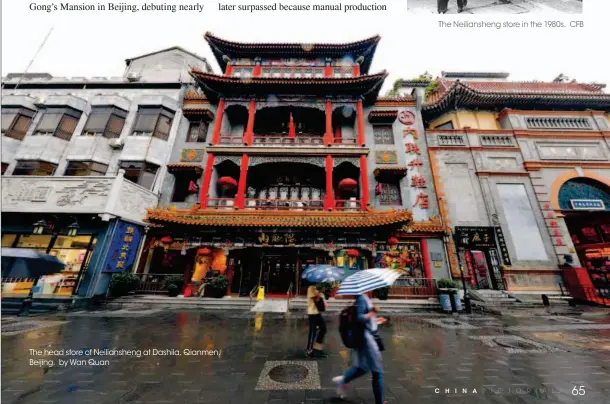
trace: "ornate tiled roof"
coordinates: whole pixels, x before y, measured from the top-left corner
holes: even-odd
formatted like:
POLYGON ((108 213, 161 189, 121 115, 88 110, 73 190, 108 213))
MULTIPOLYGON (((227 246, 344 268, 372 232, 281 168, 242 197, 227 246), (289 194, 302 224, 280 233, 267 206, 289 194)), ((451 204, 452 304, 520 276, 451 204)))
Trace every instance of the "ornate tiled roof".
POLYGON ((376 106, 409 106, 413 105, 414 106, 416 102, 416 98, 413 96, 405 96, 399 97, 387 96, 382 97, 378 97, 375 103, 376 106))
POLYGON ((236 77, 221 76, 202 72, 194 68, 191 73, 210 100, 216 100, 219 94, 226 96, 258 95, 267 96, 271 94, 301 94, 325 96, 330 95, 341 95, 364 96, 370 103, 375 100, 383 82, 387 75, 385 71, 377 74, 346 78, 268 78, 260 77, 244 79, 236 77))
POLYGON ((350 56, 355 60, 360 56, 364 58, 360 68, 362 73, 368 73, 376 47, 381 38, 377 35, 363 40, 346 43, 257 43, 235 42, 219 38, 208 31, 204 37, 210 46, 214 55, 222 70, 225 70, 227 62, 223 56, 231 58, 243 58, 268 57, 285 58, 304 57, 308 59, 313 59, 319 57, 325 57, 344 58, 350 56))
POLYGON ((258 227, 300 227, 346 228, 375 227, 400 223, 408 223, 412 221, 412 212, 408 210, 368 211, 349 212, 341 211, 334 212, 312 211, 259 211, 237 210, 206 210, 192 209, 184 210, 155 208, 148 209, 145 221, 152 223, 170 223, 199 226, 258 227))
POLYGON ((375 178, 379 178, 385 175, 390 175, 394 176, 403 177, 407 175, 408 169, 407 167, 379 167, 374 170, 374 174, 375 178))
POLYGON ((602 87, 596 84, 547 82, 514 82, 492 81, 468 81, 437 79, 437 90, 429 94, 421 111, 428 116, 451 108, 460 107, 472 108, 481 107, 509 108, 546 107, 572 107, 610 110, 610 95, 602 91, 602 87))
POLYGON ((185 172, 192 172, 198 175, 200 175, 203 171, 201 166, 197 164, 183 163, 169 163, 171 164, 167 164, 167 168, 168 172, 172 173, 185 172))
POLYGON ((369 122, 374 123, 391 123, 397 118, 398 114, 398 110, 374 110, 369 113, 368 118, 369 122))
POLYGON ((420 221, 405 225, 401 227, 399 231, 410 233, 414 232, 419 233, 445 233, 447 229, 441 224, 441 220, 438 216, 434 216, 425 221, 420 221))

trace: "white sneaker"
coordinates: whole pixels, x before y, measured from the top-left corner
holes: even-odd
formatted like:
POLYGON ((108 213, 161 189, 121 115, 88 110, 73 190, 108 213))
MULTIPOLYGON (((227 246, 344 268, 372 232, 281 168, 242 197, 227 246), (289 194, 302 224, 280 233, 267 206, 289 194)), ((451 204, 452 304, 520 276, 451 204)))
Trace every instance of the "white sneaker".
POLYGON ((345 398, 347 387, 347 385, 343 383, 344 378, 342 377, 344 376, 337 376, 332 378, 332 380, 337 386, 336 393, 341 399, 345 398))

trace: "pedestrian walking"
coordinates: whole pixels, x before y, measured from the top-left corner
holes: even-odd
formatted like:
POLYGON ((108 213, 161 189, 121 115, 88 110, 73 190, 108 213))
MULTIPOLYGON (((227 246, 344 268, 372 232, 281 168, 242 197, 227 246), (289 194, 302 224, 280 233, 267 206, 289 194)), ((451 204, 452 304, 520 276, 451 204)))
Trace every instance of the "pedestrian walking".
POLYGON ((378 324, 384 324, 387 320, 381 317, 377 317, 378 308, 372 304, 371 300, 364 293, 356 296, 355 305, 356 319, 363 327, 363 337, 361 342, 351 349, 351 363, 352 367, 346 371, 344 375, 335 377, 331 380, 337 385, 337 394, 343 399, 347 389, 347 385, 353 380, 364 375, 370 371, 372 374, 372 386, 376 404, 384 404, 383 381, 382 358, 381 353, 384 349, 383 343, 378 333, 378 324))
MULTIPOLYGON (((449 0, 437 0, 437 10, 439 14, 443 14, 447 12, 448 10, 448 6, 449 0)), ((461 13, 467 5, 467 0, 457 0, 458 9, 458 13, 461 13)))
POLYGON ((309 329, 307 347, 307 357, 324 357, 323 346, 325 335, 327 330, 325 322, 322 316, 321 312, 325 310, 325 304, 322 295, 317 289, 315 285, 310 285, 307 290, 307 309, 309 324, 309 329))

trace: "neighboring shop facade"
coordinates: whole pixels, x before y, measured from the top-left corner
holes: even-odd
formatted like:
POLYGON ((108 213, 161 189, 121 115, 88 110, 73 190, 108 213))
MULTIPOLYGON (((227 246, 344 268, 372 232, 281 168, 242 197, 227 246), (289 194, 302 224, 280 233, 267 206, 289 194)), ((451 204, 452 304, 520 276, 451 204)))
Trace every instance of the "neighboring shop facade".
MULTIPOLYGON (((105 78, 71 78, 53 77, 48 74, 10 74, 2 80, 2 247, 30 248, 56 256, 66 264, 64 272, 41 279, 39 295, 65 297, 76 295, 89 297, 106 292, 112 272, 126 270, 135 263, 144 229, 143 219, 147 208, 156 206, 163 179, 166 175, 166 161, 183 117, 181 113, 182 95, 190 77, 184 67, 187 63, 206 71, 211 70, 205 60, 180 48, 172 48, 128 60, 123 77, 105 78), (126 222, 133 232, 121 238, 131 238, 128 246, 120 245, 121 252, 116 250, 120 231, 125 231, 126 222), (177 67, 176 58, 182 58, 186 62, 177 67), (108 257, 113 244, 115 249, 114 256, 108 257)), ((3 279, 3 293, 26 294, 33 280, 3 279)))
POLYGON ((597 85, 557 81, 550 83, 516 83, 505 80, 508 75, 493 73, 446 73, 444 77, 436 80, 422 108, 442 217, 452 227, 453 235, 448 247, 452 261, 452 275, 460 277, 460 264, 472 285, 481 288, 520 290, 557 290, 565 283, 562 268, 568 259, 573 267, 586 266, 589 261, 582 257, 595 257, 596 266, 607 266, 607 204, 610 169, 610 126, 608 120, 610 96, 597 85))

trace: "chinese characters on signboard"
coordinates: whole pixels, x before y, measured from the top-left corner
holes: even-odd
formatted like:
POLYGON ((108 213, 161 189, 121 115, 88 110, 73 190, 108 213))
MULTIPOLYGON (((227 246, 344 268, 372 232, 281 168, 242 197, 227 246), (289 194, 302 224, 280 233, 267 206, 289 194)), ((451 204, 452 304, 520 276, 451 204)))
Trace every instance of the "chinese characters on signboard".
MULTIPOLYGON (((418 139, 417 132, 413 129, 408 128, 403 130, 403 134, 405 139, 405 151, 407 154, 407 158, 413 157, 407 164, 408 168, 411 173, 410 180, 410 186, 417 192, 415 195, 415 201, 412 206, 422 209, 429 209, 430 205, 429 196, 427 192, 424 192, 427 187, 425 176, 422 174, 421 169, 424 163, 420 158, 421 154, 421 150, 415 141, 418 139), (413 139, 409 139, 409 135, 411 135, 413 139)), ((415 123, 413 119, 411 123, 415 123)))
POLYGON ((283 234, 275 233, 270 234, 262 232, 259 236, 258 239, 261 244, 266 245, 274 244, 275 245, 294 245, 296 242, 296 236, 292 233, 287 233, 283 234))
POLYGON ((135 225, 120 221, 116 227, 113 238, 110 245, 106 262, 103 268, 103 272, 122 272, 126 270, 131 270, 135 260, 141 237, 141 229, 135 225))
POLYGON ((495 230, 498 241, 499 248, 502 261, 503 265, 507 266, 511 266, 511 262, 508 250, 506 244, 504 236, 501 228, 496 226, 495 230))
POLYGON ((456 227, 455 230, 456 238, 456 242, 459 247, 470 249, 475 248, 494 248, 496 247, 494 231, 494 227, 456 227))

